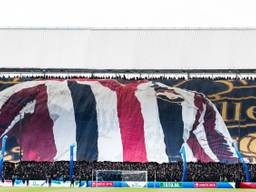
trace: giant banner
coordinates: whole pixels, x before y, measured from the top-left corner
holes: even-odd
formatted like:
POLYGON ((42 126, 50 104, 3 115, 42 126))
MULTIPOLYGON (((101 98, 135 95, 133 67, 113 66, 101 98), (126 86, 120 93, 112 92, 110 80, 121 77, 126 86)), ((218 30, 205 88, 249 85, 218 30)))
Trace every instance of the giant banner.
POLYGON ((179 151, 182 144, 184 144, 188 161, 219 162, 238 162, 232 143, 235 139, 239 144, 240 150, 249 161, 255 161, 256 132, 255 128, 256 122, 255 107, 256 81, 202 80, 170 80, 152 81, 142 80, 136 81, 98 80, 94 79, 44 80, 32 80, 22 81, 17 79, 13 81, 2 81, 0 85, 0 132, 1 138, 7 134, 8 136, 7 151, 4 159, 15 161, 20 160, 49 161, 69 159, 69 144, 76 144, 75 159, 80 160, 148 162, 167 162, 179 159, 179 151))

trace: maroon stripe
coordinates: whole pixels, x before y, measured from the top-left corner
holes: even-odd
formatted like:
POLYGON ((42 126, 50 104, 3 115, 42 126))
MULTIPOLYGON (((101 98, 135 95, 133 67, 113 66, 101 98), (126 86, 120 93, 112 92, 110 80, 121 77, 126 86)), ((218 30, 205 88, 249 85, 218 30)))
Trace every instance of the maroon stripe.
POLYGON ((26 104, 35 100, 35 109, 33 114, 25 114, 24 119, 20 122, 17 122, 13 128, 8 135, 14 136, 22 148, 23 154, 22 160, 31 161, 29 160, 40 161, 52 161, 56 153, 56 149, 54 141, 53 130, 53 122, 50 117, 47 105, 47 90, 45 85, 39 85, 31 88, 26 88, 12 95, 1 108, 0 118, 1 132, 2 134, 7 127, 8 127, 15 117, 19 115, 20 111, 26 104), (21 122, 21 130, 20 128, 20 124, 21 122))
POLYGON ((123 161, 138 162, 147 162, 146 148, 145 144, 144 133, 144 121, 142 116, 140 103, 135 95, 135 91, 137 90, 137 85, 141 83, 141 81, 138 81, 127 84, 120 84, 119 82, 112 80, 103 81, 105 80, 99 82, 105 86, 116 92, 117 96, 117 105, 118 111, 119 123, 121 134, 123 149, 123 161))
POLYGON ((190 136, 187 142, 191 149, 194 155, 197 159, 198 161, 207 162, 212 162, 213 160, 207 155, 202 147, 198 141, 194 133, 193 132, 197 127, 199 124, 199 118, 201 117, 203 110, 204 98, 200 95, 196 93, 195 92, 194 101, 194 105, 198 108, 197 111, 194 124, 192 129, 190 132, 190 136))
POLYGON ((187 140, 187 143, 191 149, 194 155, 198 161, 205 162, 210 162, 214 161, 204 152, 204 150, 199 143, 195 135, 193 133, 189 136, 191 137, 187 140))
POLYGON ((220 161, 225 161, 229 160, 233 158, 234 161, 238 160, 237 159, 233 157, 232 158, 233 154, 230 150, 226 140, 225 139, 222 133, 217 132, 216 127, 215 129, 216 123, 216 112, 215 110, 208 101, 205 101, 206 108, 206 112, 204 118, 204 126, 208 143, 210 148, 220 161))

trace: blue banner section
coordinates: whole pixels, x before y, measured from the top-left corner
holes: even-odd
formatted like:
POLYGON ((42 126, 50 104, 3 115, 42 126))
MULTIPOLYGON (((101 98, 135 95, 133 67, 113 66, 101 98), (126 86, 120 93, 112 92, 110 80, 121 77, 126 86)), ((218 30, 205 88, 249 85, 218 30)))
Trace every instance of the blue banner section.
POLYGON ((235 183, 227 182, 216 182, 216 188, 235 188, 235 183))

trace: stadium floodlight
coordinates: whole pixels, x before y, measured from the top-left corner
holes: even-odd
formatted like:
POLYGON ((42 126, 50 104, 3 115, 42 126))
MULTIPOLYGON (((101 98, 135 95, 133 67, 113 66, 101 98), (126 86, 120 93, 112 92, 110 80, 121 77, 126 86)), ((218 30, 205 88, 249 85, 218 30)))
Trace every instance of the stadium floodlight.
POLYGON ((129 170, 96 170, 95 173, 95 181, 94 179, 95 184, 94 187, 102 186, 100 184, 103 182, 120 182, 123 186, 127 185, 127 187, 140 188, 147 187, 148 176, 148 172, 147 171, 129 170))

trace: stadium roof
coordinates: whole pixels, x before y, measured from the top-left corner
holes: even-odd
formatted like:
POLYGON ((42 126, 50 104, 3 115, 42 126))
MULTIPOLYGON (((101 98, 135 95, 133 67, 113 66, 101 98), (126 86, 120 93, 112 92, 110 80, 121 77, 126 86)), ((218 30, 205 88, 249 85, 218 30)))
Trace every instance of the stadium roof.
POLYGON ((49 29, 43 28, 2 28, 0 31, 0 68, 44 68, 67 69, 74 70, 79 69, 88 70, 86 69, 97 70, 107 69, 114 70, 142 70, 156 71, 160 69, 163 71, 188 70, 227 69, 227 71, 241 69, 252 72, 251 69, 256 69, 256 29, 97 29, 75 28, 53 28, 49 29))

